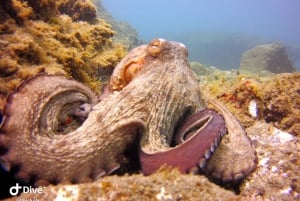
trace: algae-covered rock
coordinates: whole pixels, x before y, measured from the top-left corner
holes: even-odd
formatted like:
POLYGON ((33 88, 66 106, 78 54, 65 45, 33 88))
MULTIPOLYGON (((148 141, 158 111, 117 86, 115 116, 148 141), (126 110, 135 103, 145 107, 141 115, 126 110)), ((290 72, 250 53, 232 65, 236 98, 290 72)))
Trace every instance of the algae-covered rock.
MULTIPOLYGON (((228 107, 235 115, 245 127, 249 127, 259 119, 264 119, 266 122, 274 124, 276 127, 295 135, 299 136, 300 132, 300 74, 296 72, 294 73, 289 73, 273 74, 267 71, 263 71, 258 73, 253 73, 240 70, 223 71, 216 68, 212 68, 202 67, 200 71, 196 69, 197 76, 200 82, 200 86, 203 93, 215 97, 228 107)), ((194 68, 201 65, 192 64, 194 68)))
POLYGON ((95 5, 89 0, 64 0, 60 1, 55 1, 57 5, 57 7, 60 13, 69 15, 74 21, 86 21, 91 23, 95 23, 97 22, 96 17, 97 19, 97 9, 95 5))
POLYGON ((227 201, 237 200, 237 196, 233 192, 224 189, 208 181, 208 179, 203 176, 193 175, 184 175, 175 170, 164 169, 152 176, 146 177, 140 174, 135 175, 115 176, 109 176, 92 183, 81 184, 77 185, 62 185, 45 187, 43 193, 37 194, 24 194, 18 199, 31 199, 33 198, 41 200, 70 200, 74 201, 91 200, 106 200, 116 201, 123 200, 125 201, 134 200, 165 201, 171 201, 175 200, 186 201, 197 201, 201 200, 210 201, 218 200, 227 201))
POLYGON ((252 72, 259 72, 263 70, 266 70, 275 73, 291 72, 295 72, 296 71, 287 54, 285 50, 284 46, 283 46, 279 44, 267 44, 265 45, 259 45, 243 53, 242 58, 241 56, 240 69, 242 70, 246 70, 252 72))
POLYGON ((24 80, 38 73, 43 72, 50 74, 63 74, 86 84, 96 92, 100 93, 102 84, 100 80, 108 76, 112 71, 114 67, 126 53, 124 45, 114 43, 111 39, 114 33, 111 29, 111 26, 102 20, 97 19, 96 12, 96 8, 90 1, 80 0, 81 1, 67 0, 58 1, 50 0, 36 0, 38 1, 29 0, 25 1, 17 0, 0 1, 0 96, 4 97, 13 90, 24 80))
POLYGON ((19 22, 23 22, 29 19, 33 19, 48 20, 52 17, 62 14, 66 14, 70 16, 74 21, 80 21, 78 20, 86 21, 91 23, 96 21, 97 14, 97 10, 95 6, 91 1, 87 0, 25 0, 27 1, 19 0, 7 0, 1 2, 3 8, 5 9, 3 13, 7 13, 11 17, 19 22))
POLYGON ((263 89, 263 106, 264 104, 263 112, 264 118, 267 122, 271 122, 277 127, 300 137, 300 73, 285 73, 283 74, 279 74, 275 77, 269 81, 264 84, 263 89))
MULTIPOLYGON (((200 74, 202 75, 197 74, 197 78, 199 79, 200 85, 201 90, 204 96, 211 96, 217 99, 227 106, 232 113, 237 117, 244 127, 248 127, 252 125, 256 120, 262 118, 261 107, 262 109, 262 99, 263 93, 262 88, 262 84, 271 79, 275 75, 271 73, 266 71, 259 73, 253 73, 245 71, 238 70, 234 70, 224 71, 214 67, 207 68, 206 75, 200 74), (249 107, 254 104, 256 108, 255 114, 251 113, 249 107)), ((195 72, 198 73, 197 69, 195 72)))

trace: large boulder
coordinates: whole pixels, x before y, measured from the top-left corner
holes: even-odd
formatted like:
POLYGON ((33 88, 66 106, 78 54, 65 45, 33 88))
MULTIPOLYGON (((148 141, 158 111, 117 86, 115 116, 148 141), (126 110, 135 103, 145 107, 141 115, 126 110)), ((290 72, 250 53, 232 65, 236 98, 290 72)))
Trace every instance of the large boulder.
POLYGON ((285 47, 279 44, 266 44, 264 45, 259 45, 249 50, 244 52, 241 58, 240 67, 241 70, 245 70, 253 72, 258 72, 266 70, 275 73, 291 72, 295 72, 296 70, 290 60, 285 50, 285 47))

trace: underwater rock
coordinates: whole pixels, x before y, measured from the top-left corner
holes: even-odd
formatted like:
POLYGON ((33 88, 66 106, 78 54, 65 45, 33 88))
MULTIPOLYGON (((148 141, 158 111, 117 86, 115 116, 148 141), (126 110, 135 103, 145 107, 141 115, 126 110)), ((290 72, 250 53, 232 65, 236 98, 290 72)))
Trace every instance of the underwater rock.
POLYGON ((255 47, 254 48, 244 52, 241 58, 240 65, 240 69, 243 70, 247 70, 251 72, 259 72, 263 70, 266 70, 275 73, 291 72, 295 72, 296 71, 288 56, 286 50, 285 52, 285 47, 279 44, 267 44, 265 45, 259 45, 255 47))
POLYGON ((270 122, 279 128, 295 135, 300 136, 300 82, 300 73, 284 73, 277 75, 272 79, 263 85, 263 115, 266 122, 270 122))
POLYGON ((43 0, 34 1, 32 0, 22 1, 18 0, 0 1, 0 99, 6 96, 17 87, 20 83, 28 78, 41 72, 45 72, 49 74, 62 74, 68 77, 72 77, 88 86, 97 93, 100 93, 102 88, 112 71, 114 67, 126 53, 125 47, 121 44, 112 42, 111 38, 115 35, 109 24, 96 18, 96 10, 90 1, 83 0, 74 2, 74 0, 65 1, 43 0))

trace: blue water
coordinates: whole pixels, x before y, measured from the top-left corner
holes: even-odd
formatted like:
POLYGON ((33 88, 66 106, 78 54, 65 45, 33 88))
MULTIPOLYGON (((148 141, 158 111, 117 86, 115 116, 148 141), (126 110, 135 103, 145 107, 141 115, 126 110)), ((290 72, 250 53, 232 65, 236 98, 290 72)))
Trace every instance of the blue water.
MULTIPOLYGON (((150 40, 157 37, 165 37, 178 39, 178 35, 182 35, 183 39, 187 33, 203 32, 208 33, 237 33, 257 38, 257 43, 270 42, 278 42, 290 46, 298 51, 300 47, 300 0, 204 0, 128 0, 124 1, 116 0, 101 0, 104 7, 118 20, 125 21, 132 25, 138 32, 140 37, 146 41, 150 40)), ((296 54, 294 63, 300 62, 300 56, 296 54)), ((209 38, 208 40, 217 40, 217 38, 209 38)), ((186 37, 183 42, 187 41, 186 37)), ((253 46, 256 44, 248 44, 253 46)))

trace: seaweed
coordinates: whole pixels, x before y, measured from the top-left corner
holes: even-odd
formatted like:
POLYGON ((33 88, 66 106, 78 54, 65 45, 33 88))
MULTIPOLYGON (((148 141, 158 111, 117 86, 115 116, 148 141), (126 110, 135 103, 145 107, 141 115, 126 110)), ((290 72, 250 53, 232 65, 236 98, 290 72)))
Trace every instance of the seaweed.
POLYGON ((115 34, 110 25, 97 17, 96 7, 89 1, 82 0, 78 1, 70 0, 63 0, 59 1, 49 0, 10 0, 0 2, 1 19, 0 24, 0 92, 1 97, 5 97, 18 86, 21 82, 34 75, 41 72, 45 72, 49 74, 62 74, 67 77, 71 77, 85 84, 91 88, 97 93, 100 93, 104 84, 114 67, 126 53, 126 49, 124 45, 112 41, 112 38, 115 34), (104 68, 109 70, 100 70, 104 68))

